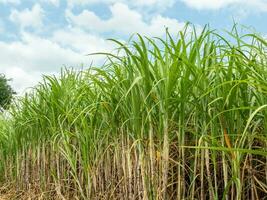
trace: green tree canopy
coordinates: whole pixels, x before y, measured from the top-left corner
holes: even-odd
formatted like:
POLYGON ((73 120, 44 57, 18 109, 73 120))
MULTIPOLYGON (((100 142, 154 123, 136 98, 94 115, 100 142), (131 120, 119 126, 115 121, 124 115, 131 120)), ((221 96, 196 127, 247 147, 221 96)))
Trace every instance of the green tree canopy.
POLYGON ((9 80, 10 82, 10 79, 7 79, 4 74, 0 74, 0 108, 7 109, 10 104, 14 94, 16 93, 14 91, 8 83, 9 80))

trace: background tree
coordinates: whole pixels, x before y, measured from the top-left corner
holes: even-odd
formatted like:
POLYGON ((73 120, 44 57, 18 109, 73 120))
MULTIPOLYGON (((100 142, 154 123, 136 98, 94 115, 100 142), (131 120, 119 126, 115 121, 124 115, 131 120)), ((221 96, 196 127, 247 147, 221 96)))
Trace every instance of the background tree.
POLYGON ((4 74, 0 74, 0 109, 3 108, 3 109, 7 109, 9 106, 13 97, 13 96, 15 93, 14 91, 8 83, 9 80, 10 82, 10 79, 7 79, 4 74))

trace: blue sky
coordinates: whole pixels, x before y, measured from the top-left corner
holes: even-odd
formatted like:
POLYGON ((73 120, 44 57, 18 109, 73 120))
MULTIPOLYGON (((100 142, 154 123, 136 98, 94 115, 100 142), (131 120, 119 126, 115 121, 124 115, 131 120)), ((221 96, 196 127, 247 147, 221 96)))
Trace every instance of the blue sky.
POLYGON ((105 39, 112 37, 124 41, 131 35, 137 32, 149 36, 164 36, 165 27, 168 27, 171 33, 175 33, 182 29, 186 22, 188 21, 200 28, 207 24, 214 29, 222 30, 231 28, 234 20, 238 23, 252 28, 264 36, 267 36, 267 0, 34 0, 0 0, 0 73, 6 74, 8 78, 13 78, 12 85, 15 90, 20 94, 27 90, 25 89, 33 86, 41 79, 41 74, 57 74, 63 66, 72 66, 78 68, 82 65, 87 66, 93 61, 94 65, 99 65, 103 58, 99 57, 89 57, 84 55, 91 53, 102 51, 108 52, 114 49, 114 45, 105 39))

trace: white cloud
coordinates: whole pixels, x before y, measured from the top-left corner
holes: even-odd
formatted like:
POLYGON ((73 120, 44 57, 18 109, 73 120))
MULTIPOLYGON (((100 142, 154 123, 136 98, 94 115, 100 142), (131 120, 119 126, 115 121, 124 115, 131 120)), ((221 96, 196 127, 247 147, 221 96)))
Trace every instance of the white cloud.
POLYGON ((13 88, 14 88, 17 93, 20 94, 24 93, 28 88, 32 87, 38 83, 41 79, 41 75, 40 72, 29 72, 24 70, 24 69, 17 67, 10 67, 2 69, 3 73, 9 78, 12 78, 12 80, 10 83, 12 87, 13 88))
POLYGON ((102 19, 93 12, 88 10, 83 10, 79 15, 75 15, 69 10, 66 11, 66 18, 72 25, 77 26, 83 29, 86 29, 90 31, 105 32, 115 32, 118 34, 123 34, 130 35, 128 34, 138 33, 150 36, 162 36, 165 32, 165 28, 168 27, 170 28, 170 32, 176 33, 184 27, 185 23, 179 21, 175 19, 164 17, 160 15, 153 16, 148 22, 144 20, 143 16, 138 12, 129 8, 127 5, 121 3, 117 3, 110 6, 111 15, 112 15, 109 19, 105 20, 102 19))
POLYGON ((74 50, 84 55, 90 53, 103 51, 108 52, 112 50, 113 50, 114 46, 110 43, 108 42, 104 39, 100 37, 95 35, 89 34, 81 29, 75 28, 70 28, 68 29, 62 30, 58 30, 54 32, 52 37, 51 40, 58 43, 64 47, 69 47, 74 50))
POLYGON ((265 0, 179 0, 185 3, 188 6, 195 9, 202 10, 216 10, 231 6, 235 7, 239 9, 256 9, 259 11, 267 11, 267 1, 265 0))
POLYGON ((67 0, 67 2, 68 6, 72 7, 76 5, 82 6, 90 4, 98 3, 99 2, 103 2, 103 1, 107 3, 110 3, 114 1, 112 0, 105 0, 107 1, 101 0, 67 0))
POLYGON ((254 9, 255 7, 257 13, 257 11, 262 11, 267 12, 267 0, 246 0, 246 4, 248 8, 254 9))
POLYGON ((40 5, 39 4, 35 4, 32 8, 33 9, 29 9, 27 8, 21 11, 19 11, 15 9, 12 10, 10 15, 9 18, 11 21, 21 26, 21 28, 29 27, 33 27, 35 28, 40 27, 44 24, 42 22, 44 15, 44 11, 40 5))
POLYGON ((175 0, 67 0, 68 5, 69 7, 80 6, 88 5, 98 3, 103 3, 108 5, 116 3, 124 3, 134 7, 156 7, 162 9, 164 9, 171 6, 175 3, 175 0))
POLYGON ((193 8, 201 10, 204 9, 220 9, 220 8, 228 6, 235 3, 239 2, 241 0, 180 0, 182 1, 188 6, 193 8))
POLYGON ((80 68, 83 63, 86 68, 94 61, 93 65, 100 65, 103 61, 103 57, 98 56, 94 57, 85 56, 86 54, 93 53, 100 51, 106 51, 113 48, 105 40, 99 37, 90 35, 78 29, 59 30, 54 32, 52 38, 43 38, 33 34, 25 32, 22 33, 20 41, 6 42, 0 41, 0 52, 1 50, 0 59, 0 71, 6 74, 8 77, 13 78, 12 85, 20 95, 27 87, 34 86, 39 81, 41 80, 41 74, 54 74, 60 71, 63 66, 70 67, 80 68), (74 34, 78 37, 73 37, 74 34))
POLYGON ((60 5, 60 0, 41 0, 41 2, 52 4, 57 7, 60 5))
POLYGON ((136 6, 155 6, 163 8, 164 6, 164 8, 172 6, 175 2, 175 0, 132 0, 132 4, 136 6))
POLYGON ((49 39, 42 38, 38 36, 27 33, 23 33, 21 41, 11 42, 12 43, 4 42, 0 42, 0 48, 2 53, 0 55, 1 65, 0 63, 1 68, 12 67, 19 67, 24 69, 28 71, 40 71, 47 72, 52 71, 56 68, 62 67, 64 64, 69 65, 74 65, 76 66, 84 61, 85 61, 84 56, 70 49, 66 48, 62 48, 58 43, 50 41, 49 39))
POLYGON ((0 0, 0 3, 9 4, 19 4, 22 2, 19 0, 0 0))

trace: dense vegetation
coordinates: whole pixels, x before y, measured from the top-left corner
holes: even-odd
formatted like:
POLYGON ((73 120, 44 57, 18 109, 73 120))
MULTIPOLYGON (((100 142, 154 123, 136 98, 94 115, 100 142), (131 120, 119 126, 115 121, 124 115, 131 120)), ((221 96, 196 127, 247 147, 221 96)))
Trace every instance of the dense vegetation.
POLYGON ((9 79, 6 78, 4 74, 0 74, 0 111, 1 113, 1 108, 6 109, 8 108, 12 100, 13 96, 15 93, 11 87, 8 83, 9 79))
POLYGON ((165 39, 155 38, 146 38, 139 35, 127 44, 113 40, 118 46, 118 53, 106 54, 107 60, 106 64, 100 68, 93 68, 83 71, 63 70, 60 77, 45 76, 44 81, 37 86, 33 93, 26 95, 12 106, 9 117, 0 121, 0 182, 2 186, 1 192, 6 194, 14 192, 13 198, 22 199, 30 197, 48 199, 193 199, 266 199, 267 193, 267 54, 267 41, 255 34, 238 35, 236 27, 225 38, 213 31, 206 29, 197 34, 192 28, 188 27, 176 37, 172 37, 167 31, 165 39))

